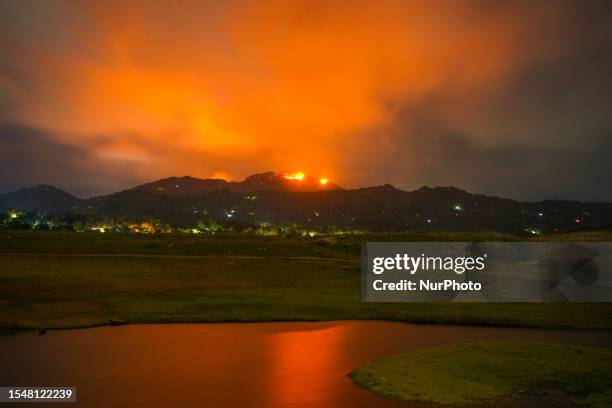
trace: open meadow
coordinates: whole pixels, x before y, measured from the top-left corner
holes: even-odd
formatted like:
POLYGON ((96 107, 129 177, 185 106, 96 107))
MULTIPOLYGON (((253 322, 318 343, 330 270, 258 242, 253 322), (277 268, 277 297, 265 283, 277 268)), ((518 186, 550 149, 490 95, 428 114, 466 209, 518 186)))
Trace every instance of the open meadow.
MULTIPOLYGON (((426 323, 585 329, 612 329, 612 304, 538 304, 418 303, 360 303, 360 247, 362 241, 512 241, 520 238, 493 233, 420 233, 302 237, 274 237, 242 235, 209 236, 182 234, 145 234, 1 231, 0 236, 0 327, 5 331, 26 328, 67 328, 126 323, 178 322, 307 321, 376 319, 426 323)), ((610 241, 610 233, 584 234, 579 235, 555 236, 553 239, 610 241)))

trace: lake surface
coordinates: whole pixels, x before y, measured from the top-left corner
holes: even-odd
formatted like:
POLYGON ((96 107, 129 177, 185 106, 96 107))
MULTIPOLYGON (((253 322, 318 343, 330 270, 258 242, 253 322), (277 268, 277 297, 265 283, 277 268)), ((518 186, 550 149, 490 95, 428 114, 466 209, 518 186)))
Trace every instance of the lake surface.
POLYGON ((132 325, 73 330, 51 331, 42 336, 32 332, 0 337, 0 386, 76 386, 78 403, 43 405, 51 407, 205 407, 425 407, 381 398, 352 384, 345 375, 352 369, 377 358, 412 349, 468 341, 514 340, 529 341, 555 341, 612 347, 611 332, 559 331, 426 325, 371 321, 345 321, 316 323, 173 324, 132 325))

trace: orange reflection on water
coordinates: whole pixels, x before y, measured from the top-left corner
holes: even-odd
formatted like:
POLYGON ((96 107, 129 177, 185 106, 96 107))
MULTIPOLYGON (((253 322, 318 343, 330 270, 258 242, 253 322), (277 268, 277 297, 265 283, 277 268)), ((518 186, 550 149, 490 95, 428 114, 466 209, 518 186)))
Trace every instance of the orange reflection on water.
POLYGON ((302 330, 282 332, 269 336, 270 346, 272 353, 270 357, 270 374, 267 386, 271 406, 323 406, 322 402, 329 403, 336 391, 337 382, 332 379, 345 375, 342 360, 342 349, 349 337, 346 325, 332 325, 321 330, 302 330))

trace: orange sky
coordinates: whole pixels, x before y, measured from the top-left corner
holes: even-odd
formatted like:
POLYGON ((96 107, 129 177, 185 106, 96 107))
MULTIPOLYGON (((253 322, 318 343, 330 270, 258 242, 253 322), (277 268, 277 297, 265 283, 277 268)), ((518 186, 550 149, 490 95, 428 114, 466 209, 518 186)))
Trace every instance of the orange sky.
MULTIPOLYGON (((264 170, 298 170, 327 176, 343 185, 358 185, 364 182, 357 168, 360 160, 384 160, 385 155, 399 148, 393 129, 399 112, 424 100, 435 100, 436 115, 457 129, 469 129, 468 138, 483 146, 498 143, 523 143, 530 138, 523 133, 509 131, 520 123, 500 128, 495 116, 483 118, 479 109, 480 95, 504 95, 517 73, 531 65, 556 58, 567 37, 562 28, 569 18, 554 2, 505 2, 459 1, 350 1, 106 2, 44 3, 12 3, 10 24, 4 29, 3 46, 20 57, 3 59, 30 84, 34 91, 7 77, 0 77, 0 88, 11 98, 1 118, 49 131, 58 142, 89 150, 102 165, 126 165, 143 179, 186 174, 202 177, 221 174, 236 179, 264 170)), ((407 130, 401 137, 412 137, 407 130)))

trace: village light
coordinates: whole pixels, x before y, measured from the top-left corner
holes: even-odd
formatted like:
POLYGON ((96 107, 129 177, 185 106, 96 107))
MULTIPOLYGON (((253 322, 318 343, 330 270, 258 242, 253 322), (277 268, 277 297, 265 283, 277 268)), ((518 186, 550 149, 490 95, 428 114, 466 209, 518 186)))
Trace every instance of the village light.
POLYGON ((532 235, 541 235, 541 231, 537 229, 531 228, 526 228, 525 231, 532 235))

